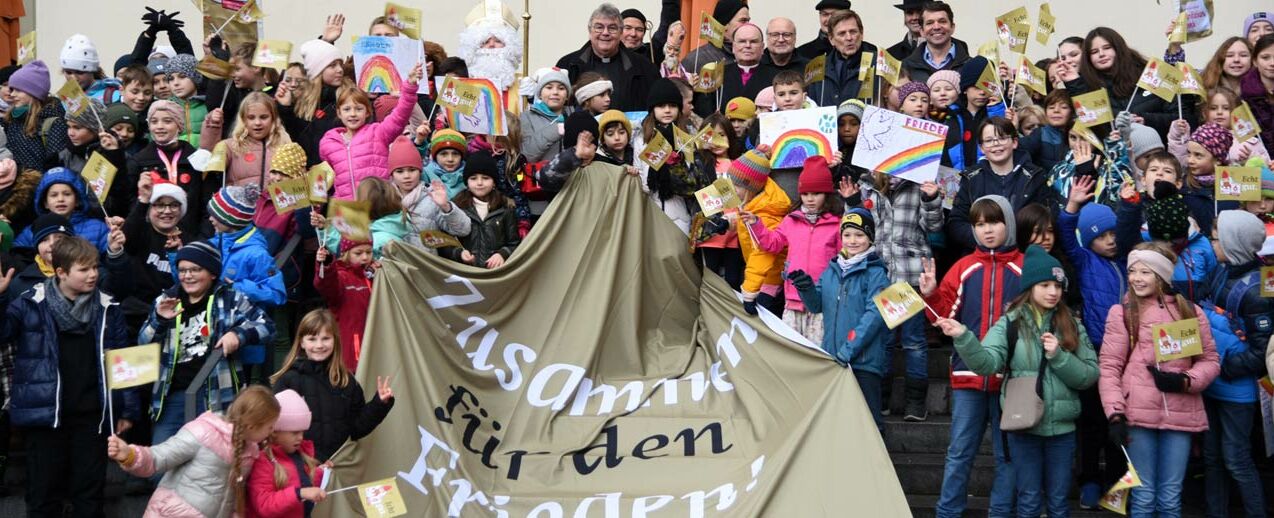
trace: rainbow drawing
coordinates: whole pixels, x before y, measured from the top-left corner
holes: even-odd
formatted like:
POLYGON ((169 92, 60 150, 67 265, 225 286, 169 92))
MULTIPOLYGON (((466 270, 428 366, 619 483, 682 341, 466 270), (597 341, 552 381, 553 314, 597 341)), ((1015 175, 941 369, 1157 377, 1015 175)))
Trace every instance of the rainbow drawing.
POLYGON ((909 172, 940 160, 944 145, 944 140, 935 140, 928 143, 902 151, 886 159, 873 169, 880 172, 895 176, 909 172))
POLYGON ((507 135, 507 128, 505 120, 505 105, 503 96, 498 88, 488 79, 472 78, 464 79, 452 78, 458 80, 478 90, 478 99, 473 115, 467 115, 454 110, 447 110, 450 127, 464 133, 471 133, 485 135, 507 135))
POLYGON ((787 168, 798 168, 803 166, 805 159, 816 155, 820 155, 830 159, 833 154, 831 143, 825 135, 814 129, 807 129, 802 128, 788 131, 782 134, 774 141, 771 162, 771 167, 776 169, 787 168))
POLYGON ((358 71, 358 85, 361 90, 370 93, 398 93, 401 89, 401 85, 403 80, 391 58, 385 55, 374 55, 369 57, 358 71))

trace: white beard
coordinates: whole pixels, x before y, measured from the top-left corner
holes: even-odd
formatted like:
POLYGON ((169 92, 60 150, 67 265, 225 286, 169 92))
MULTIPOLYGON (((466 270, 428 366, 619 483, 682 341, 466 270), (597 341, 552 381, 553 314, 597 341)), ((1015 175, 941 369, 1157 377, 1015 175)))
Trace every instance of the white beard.
POLYGON ((477 49, 471 60, 466 63, 470 77, 489 79, 502 91, 507 91, 513 83, 520 57, 517 49, 508 47, 491 49, 477 49))

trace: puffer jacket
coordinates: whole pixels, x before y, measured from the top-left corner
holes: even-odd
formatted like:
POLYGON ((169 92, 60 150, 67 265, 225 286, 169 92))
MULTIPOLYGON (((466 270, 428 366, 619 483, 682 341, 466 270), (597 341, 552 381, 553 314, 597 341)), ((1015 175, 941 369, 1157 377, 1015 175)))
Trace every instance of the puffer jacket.
POLYGON ((865 259, 843 271, 835 257, 826 266, 815 287, 799 292, 809 313, 824 313, 824 332, 821 346, 842 365, 883 376, 886 369, 886 347, 890 334, 872 298, 890 284, 887 270, 879 255, 872 251, 865 259))
MULTIPOLYGON (((96 246, 102 254, 107 253, 109 229, 105 222, 90 215, 90 199, 82 179, 79 175, 64 168, 56 168, 47 172, 36 189, 35 200, 35 213, 40 216, 49 212, 44 202, 47 190, 54 184, 68 184, 75 190, 77 200, 76 207, 68 218, 76 235, 85 239, 96 246)), ((14 248, 36 248, 30 226, 21 232, 14 241, 14 248)))
POLYGON ((185 116, 185 129, 178 139, 189 144, 197 150, 200 146, 200 138, 202 129, 209 110, 204 101, 204 96, 196 95, 188 99, 182 99, 175 96, 169 99, 183 108, 185 116))
POLYGON ((1083 304, 1083 322, 1089 338, 1095 349, 1099 350, 1104 342, 1105 320, 1111 306, 1118 304, 1126 290, 1126 254, 1113 259, 1108 259, 1082 246, 1076 234, 1079 216, 1060 209, 1058 216, 1059 245, 1077 273, 1078 289, 1082 292, 1083 304))
POLYGON ((553 159, 561 150, 562 133, 559 129, 559 124, 566 114, 548 114, 538 105, 523 111, 519 118, 522 132, 521 151, 530 163, 553 159))
POLYGON ((1221 362, 1222 378, 1261 377, 1268 374, 1264 365, 1265 347, 1274 332, 1274 305, 1269 298, 1261 297, 1260 282, 1260 259, 1243 265, 1228 265, 1218 270, 1224 281, 1211 300, 1236 318, 1232 331, 1244 340, 1243 349, 1231 348, 1221 362))
POLYGON ((943 224, 942 197, 925 200, 919 184, 901 180, 888 195, 878 190, 870 175, 865 175, 859 178, 860 196, 862 207, 870 211, 876 223, 876 247, 889 269, 891 279, 896 282, 906 282, 914 286, 918 285, 923 266, 922 260, 932 256, 927 234, 941 231, 943 224))
MULTIPOLYGON (((981 341, 969 330, 954 339, 954 346, 971 369, 982 375, 1002 373, 1007 365, 1012 377, 1038 376, 1044 352, 1040 336, 1044 333, 1054 332, 1052 322, 1056 309, 1051 309, 1041 315, 1035 315, 1035 310, 1022 306, 1008 311, 1004 317, 1000 318, 981 341), (1017 342, 1009 358, 1008 325, 1017 326, 1017 342)), ((1075 325, 1078 335, 1078 345, 1073 353, 1059 346, 1056 356, 1045 361, 1043 388, 1044 413, 1039 423, 1026 432, 1039 436, 1050 437, 1074 432, 1081 408, 1079 392, 1092 386, 1097 382, 1099 374, 1097 357, 1084 329, 1076 318, 1075 325)))
MULTIPOLYGON (((1207 302, 1201 305, 1207 315, 1216 345, 1219 361, 1223 366, 1230 355, 1245 354, 1249 352, 1248 344, 1233 332, 1238 328, 1238 323, 1232 314, 1207 302)), ((1236 403, 1250 404, 1258 402, 1258 376, 1242 376, 1229 379, 1220 375, 1203 391, 1206 398, 1236 403)), ((1266 368, 1262 363, 1262 369, 1266 368)))
POLYGON ((470 234, 460 239, 463 248, 447 247, 438 250, 440 256, 462 263, 461 256, 463 251, 468 250, 475 258, 475 267, 484 268, 486 262, 494 253, 499 253, 507 263, 521 241, 516 217, 511 202, 506 200, 505 206, 491 206, 485 219, 480 218, 472 205, 461 209, 470 221, 470 234))
MULTIPOLYGON (((974 134, 983 122, 992 117, 1003 117, 1006 112, 1006 106, 1003 102, 983 107, 973 114, 968 113, 968 98, 962 94, 956 103, 949 107, 945 122, 948 126, 948 132, 944 146, 941 164, 961 171, 973 166, 984 158, 979 144, 980 138, 974 134)), ((1018 151, 1029 158, 1025 149, 1018 151)), ((1015 162, 1019 162, 1015 156, 1015 162)))
POLYGON ((355 191, 360 180, 366 177, 376 177, 388 180, 390 176, 388 168, 388 148, 390 143, 401 134, 415 105, 417 85, 404 82, 398 104, 390 115, 382 121, 367 123, 354 134, 349 142, 345 142, 349 130, 341 126, 327 131, 319 143, 319 155, 334 169, 333 185, 334 193, 332 199, 353 200, 355 191))
POLYGON ((12 151, 14 159, 20 170, 32 169, 44 171, 56 164, 59 152, 69 144, 68 127, 65 118, 65 111, 60 101, 52 96, 43 101, 43 107, 35 116, 37 120, 33 134, 29 134, 25 131, 27 119, 33 116, 29 111, 21 116, 14 116, 13 109, 0 119, 0 126, 7 137, 7 148, 12 151))
MULTIPOLYGON (((1218 262, 1210 240, 1199 231, 1199 227, 1192 222, 1187 239, 1182 243, 1174 243, 1174 249, 1178 256, 1173 275, 1173 287, 1192 301, 1204 300, 1210 293, 1206 288, 1210 274, 1216 269, 1218 262)), ((1122 199, 1119 204, 1115 230, 1118 250, 1132 250, 1136 244, 1151 240, 1142 215, 1142 203, 1122 199)))
MULTIPOLYGON (((223 172, 226 186, 242 186, 250 184, 255 184, 261 187, 261 192, 265 192, 264 184, 268 181, 269 166, 275 152, 282 142, 269 143, 250 139, 246 139, 247 145, 241 147, 232 137, 216 143, 212 151, 213 155, 223 152, 226 158, 224 167, 209 167, 208 172, 223 172)), ((202 138, 213 138, 212 135, 204 134, 202 138)))
MULTIPOLYGON (((736 224, 740 248, 745 262, 744 280, 741 287, 742 292, 756 294, 765 289, 772 289, 775 296, 783 282, 782 273, 785 253, 770 253, 755 244, 748 229, 740 217, 736 224)), ((776 228, 781 222, 791 206, 791 201, 783 190, 771 179, 767 179, 764 190, 745 203, 742 210, 754 214, 762 225, 770 229, 776 228)))
POLYGON ((404 209, 409 217, 408 225, 412 231, 403 240, 409 244, 421 248, 431 255, 438 254, 435 249, 424 246, 420 238, 420 233, 426 231, 440 230, 454 236, 461 237, 468 236, 471 231, 472 224, 469 218, 453 203, 449 203, 449 212, 444 213, 429 195, 430 188, 429 184, 421 183, 411 192, 406 194, 403 198, 404 209))
POLYGON ((114 78, 105 78, 94 81, 88 88, 84 90, 85 95, 90 98, 96 98, 107 105, 121 101, 123 86, 119 80, 114 78))
POLYGON ((268 251, 265 238, 259 234, 255 226, 250 225, 242 229, 228 233, 219 233, 208 241, 219 249, 223 261, 222 280, 231 283, 236 291, 267 311, 286 302, 286 291, 281 273, 275 266, 274 258, 268 251))
MULTIPOLYGON (((767 229, 759 218, 749 227, 756 239, 756 245, 760 250, 770 254, 780 254, 787 250, 787 259, 783 269, 784 273, 799 270, 806 272, 811 278, 818 279, 828 266, 828 262, 835 258, 840 245, 839 215, 828 212, 821 213, 815 223, 811 224, 800 209, 790 213, 772 230, 767 229)), ((784 274, 784 290, 786 301, 785 309, 793 311, 806 311, 798 290, 784 274)))
MULTIPOLYGON (((61 395, 62 380, 59 364, 60 342, 55 321, 46 302, 45 285, 41 281, 12 301, 0 300, 3 318, 0 322, 0 343, 13 344, 13 368, 8 410, 13 425, 24 427, 47 427, 58 428, 61 424, 61 395)), ((95 332, 98 355, 104 355, 106 350, 126 347, 134 344, 128 337, 122 312, 109 294, 99 291, 96 309, 90 326, 95 332)), ((109 430, 115 423, 108 423, 108 415, 113 414, 116 419, 125 418, 137 423, 142 418, 139 393, 136 389, 107 391, 105 367, 98 361, 99 376, 96 382, 100 391, 102 410, 99 431, 109 430)))
POLYGON ((367 319, 372 289, 372 280, 368 275, 368 268, 353 265, 338 259, 324 269, 315 268, 314 286, 335 316, 340 334, 342 359, 350 373, 356 372, 362 344, 361 340, 367 319))
POLYGON ((291 388, 303 396, 312 414, 311 428, 305 434, 315 443, 315 457, 324 462, 348 440, 358 440, 370 434, 387 415, 394 405, 394 399, 382 403, 374 392, 370 400, 365 400, 363 389, 352 376, 344 387, 333 387, 330 381, 327 364, 299 358, 291 366, 273 385, 273 390, 277 393, 291 388))
POLYGON ((1199 307, 1194 305, 1194 315, 1187 317, 1177 314, 1175 302, 1142 299, 1140 320, 1135 344, 1131 342, 1123 304, 1113 306, 1106 320, 1105 343, 1100 355, 1099 391, 1106 417, 1124 413, 1129 425, 1143 428, 1195 432, 1208 430, 1208 423, 1201 394, 1220 372, 1219 359, 1208 320, 1199 307), (1156 363, 1151 329, 1153 325, 1173 322, 1183 318, 1198 318, 1203 350, 1203 355, 1156 363), (1147 367, 1157 365, 1163 372, 1183 372, 1190 378, 1187 393, 1164 393, 1159 391, 1147 367))
POLYGON ((175 436, 160 444, 151 447, 131 445, 136 457, 131 465, 122 466, 126 472, 139 477, 150 477, 157 473, 165 473, 151 497, 144 516, 148 518, 228 518, 234 515, 235 497, 228 480, 233 461, 239 462, 241 474, 250 474, 253 463, 260 453, 258 445, 247 442, 239 459, 234 459, 233 424, 214 412, 205 412, 181 428, 175 436))
MULTIPOLYGON (((309 485, 303 486, 297 465, 281 446, 271 443, 254 462, 246 483, 246 491, 245 518, 292 518, 305 516, 305 503, 297 498, 298 490, 304 487, 318 487, 324 475, 324 467, 320 465, 310 468, 305 468, 310 481, 309 485), (274 474, 276 465, 280 466, 286 474, 287 484, 282 488, 276 488, 274 474)), ((302 440, 297 452, 314 458, 315 448, 312 440, 302 440)))
POLYGON ((1248 103, 1253 115, 1261 129, 1260 138, 1264 145, 1267 155, 1274 156, 1274 96, 1267 92, 1257 70, 1254 66, 1241 80, 1240 85, 1242 100, 1248 103))
MULTIPOLYGON (((927 298, 927 302, 937 314, 960 321, 978 336, 984 337, 994 323, 1002 317, 1005 306, 1020 293, 1019 282, 1022 270, 1023 254, 1016 246, 1006 246, 991 251, 980 246, 977 251, 958 260, 941 280, 936 291, 927 298)), ((998 392, 1003 376, 997 373, 987 377, 974 372, 957 352, 953 352, 951 360, 950 377, 952 389, 968 389, 998 392)), ((931 312, 925 312, 926 316, 933 319, 931 312)))
POLYGON ((1068 135, 1063 130, 1046 125, 1042 125, 1034 132, 1027 136, 1023 137, 1019 140, 1019 149, 1025 150, 1031 156, 1031 161, 1045 171, 1050 171, 1059 162, 1065 159, 1070 151, 1068 144, 1068 135))
MULTIPOLYGON (((373 254, 375 259, 380 259, 384 246, 391 242, 398 241, 404 241, 413 234, 408 218, 404 213, 399 212, 384 216, 370 222, 369 226, 372 242, 373 254)), ((338 254, 341 238, 339 233, 332 229, 321 234, 323 244, 334 255, 338 254)))
POLYGON ((1096 175, 1097 182, 1094 188, 1094 201, 1108 206, 1113 210, 1117 210, 1119 199, 1119 191, 1124 182, 1133 180, 1129 154, 1127 145, 1121 140, 1110 139, 1105 141, 1105 150, 1094 150, 1102 159, 1098 169, 1094 170, 1091 163, 1076 164, 1073 152, 1068 150, 1063 158, 1050 169, 1045 170, 1048 176, 1048 184, 1055 193, 1058 206, 1064 208, 1074 181, 1077 176, 1091 173, 1096 175))

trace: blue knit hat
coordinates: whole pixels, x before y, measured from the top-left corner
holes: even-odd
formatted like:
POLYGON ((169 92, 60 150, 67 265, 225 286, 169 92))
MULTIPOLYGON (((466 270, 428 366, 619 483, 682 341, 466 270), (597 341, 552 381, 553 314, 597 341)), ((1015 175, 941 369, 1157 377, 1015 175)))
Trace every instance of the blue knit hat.
POLYGON ((206 242, 200 241, 196 241, 184 246, 178 250, 175 262, 179 264, 183 261, 191 262, 208 271, 215 278, 220 277, 222 266, 222 260, 220 252, 217 248, 206 242))
POLYGON ((978 80, 985 69, 989 65, 989 61, 984 56, 976 56, 964 63, 959 71, 960 75, 960 93, 976 85, 978 80))
POLYGON ((1078 228, 1081 245, 1085 248, 1089 248, 1093 240, 1108 231, 1113 230, 1116 226, 1116 215, 1110 207, 1100 203, 1088 203, 1080 210, 1078 221, 1078 228))

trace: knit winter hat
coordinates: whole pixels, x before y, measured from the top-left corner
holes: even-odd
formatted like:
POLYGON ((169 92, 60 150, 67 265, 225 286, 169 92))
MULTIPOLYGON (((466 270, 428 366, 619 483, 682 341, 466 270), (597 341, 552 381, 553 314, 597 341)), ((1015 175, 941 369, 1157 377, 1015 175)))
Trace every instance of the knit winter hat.
POLYGON ((201 83, 203 76, 196 71, 198 61, 193 55, 187 54, 180 54, 169 60, 165 68, 166 73, 173 74, 180 73, 191 79, 197 84, 201 83))
POLYGON ((289 432, 303 432, 309 430, 312 417, 311 411, 302 396, 294 390, 289 389, 275 394, 275 398, 280 408, 280 412, 274 426, 274 431, 289 432))
POLYGON ((1154 199, 1145 202, 1145 217, 1150 235, 1152 239, 1171 241, 1178 238, 1187 238, 1190 228, 1189 213, 1184 198, 1175 185, 1169 182, 1159 181, 1153 187, 1154 199))
POLYGON ((147 63, 146 67, 148 72, 153 76, 162 75, 167 73, 167 64, 170 58, 163 56, 158 56, 150 59, 147 63))
POLYGON ((763 191, 769 176, 771 167, 767 147, 750 150, 731 163, 726 173, 726 177, 731 181, 736 190, 741 194, 746 193, 755 195, 763 191))
POLYGON ((1253 214, 1243 210, 1227 210, 1219 213, 1217 219, 1217 234, 1220 247, 1224 253, 1227 262, 1232 265, 1244 265, 1255 260, 1265 238, 1265 228, 1260 218, 1253 214))
POLYGON ((188 209, 188 201, 186 193, 180 186, 167 181, 162 181, 154 183, 148 203, 154 204, 164 197, 172 198, 180 204, 180 214, 184 217, 188 209))
POLYGON ((1233 135, 1231 131, 1215 123, 1207 123, 1198 127, 1190 137, 1190 141, 1197 143, 1203 147, 1214 156, 1218 162, 1224 162, 1228 156, 1229 151, 1233 143, 1233 135))
POLYGON ((923 93, 927 96, 930 95, 930 88, 924 83, 916 81, 912 81, 903 85, 897 89, 898 93, 897 96, 900 101, 905 101, 909 95, 919 92, 919 93, 923 93))
POLYGON ((1130 159, 1135 162, 1139 158, 1155 150, 1161 150, 1165 148, 1164 143, 1158 132, 1152 128, 1142 124, 1132 123, 1129 138, 1129 142, 1131 146, 1130 153, 1130 159))
POLYGON ((820 155, 815 155, 806 159, 798 179, 798 193, 823 193, 830 194, 835 191, 832 175, 826 158, 820 155))
POLYGON ((1080 237, 1081 247, 1090 248, 1092 241, 1106 232, 1113 230, 1116 226, 1116 216, 1114 212, 1109 206, 1099 203, 1087 203, 1080 211, 1077 225, 1080 237))
POLYGON ((471 177, 477 174, 482 174, 490 177, 494 179, 498 177, 498 166, 493 156, 487 150, 480 150, 474 152, 467 157, 464 170, 462 174, 463 178, 466 182, 471 177))
POLYGON ((756 104, 751 100, 745 97, 735 97, 728 102, 726 106, 725 113, 726 119, 739 120, 749 120, 756 117, 756 104))
POLYGON ((713 12, 713 18, 719 23, 723 25, 728 24, 733 17, 743 8, 746 6, 742 0, 718 0, 713 12))
POLYGON ((547 84, 555 82, 562 84, 566 89, 568 99, 573 94, 570 81, 566 71, 556 67, 540 69, 536 81, 535 91, 533 96, 535 100, 541 100, 540 93, 547 84))
POLYGON ((31 225, 31 229, 33 238, 33 243, 38 244, 52 234, 63 234, 67 236, 75 236, 74 229, 69 220, 65 217, 51 212, 48 212, 37 217, 31 225))
POLYGON ((934 89, 936 84, 940 82, 945 82, 949 84, 954 88, 959 88, 961 84, 961 73, 954 70, 941 70, 931 74, 925 84, 930 90, 934 89))
POLYGON ((849 99, 840 104, 837 110, 837 116, 838 120, 842 116, 849 115, 853 116, 861 121, 865 109, 865 105, 861 100, 855 99, 849 99))
POLYGON ((341 237, 338 247, 338 256, 342 256, 349 251, 360 246, 372 246, 372 240, 352 240, 345 237, 341 237))
POLYGON ((302 147, 297 143, 291 142, 281 146, 274 151, 269 166, 271 171, 277 171, 285 176, 289 178, 298 178, 304 176, 306 172, 305 167, 307 159, 306 155, 302 147))
POLYGON ((107 107, 106 111, 102 118, 105 129, 110 129, 118 124, 125 123, 129 125, 136 131, 139 129, 137 115, 132 109, 125 104, 121 103, 116 103, 107 107))
POLYGON ((1060 262, 1038 245, 1029 245, 1026 251, 1019 281, 1020 290, 1025 293, 1037 284, 1048 281, 1055 281, 1061 283, 1064 289, 1067 285, 1067 278, 1060 262))
POLYGON ((65 121, 72 122, 90 130, 95 134, 101 132, 102 128, 99 124, 100 117, 106 114, 106 108, 102 101, 95 97, 89 97, 87 105, 79 115, 75 115, 70 112, 65 113, 65 121))
POLYGON ((172 116, 176 121, 179 132, 184 132, 186 128, 185 110, 178 104, 172 101, 163 99, 152 101, 147 113, 147 120, 159 113, 166 113, 172 116))
POLYGON ((8 65, 0 68, 0 84, 8 83, 13 74, 17 72, 21 67, 17 65, 8 65))
POLYGON ((400 136, 389 146, 388 163, 387 169, 392 173, 394 170, 402 168, 413 168, 419 170, 423 169, 423 162, 418 150, 412 141, 407 136, 400 136))
POLYGON ((760 91, 755 98, 755 104, 757 108, 765 108, 768 110, 774 110, 776 103, 773 86, 768 86, 760 91))
POLYGON ((37 60, 23 66, 12 75, 9 80, 10 88, 24 92, 39 100, 43 100, 49 96, 51 85, 49 70, 43 61, 37 60))
POLYGON ((666 78, 660 78, 651 86, 648 93, 646 106, 648 110, 653 110, 654 107, 661 105, 671 104, 681 108, 683 101, 682 95, 676 85, 670 80, 666 78))
MULTIPOLYGON (((1261 167, 1261 191, 1263 199, 1274 199, 1274 171, 1263 162, 1259 167, 1261 167)), ((1254 159, 1249 159, 1249 167, 1254 159)), ((1261 158, 1257 157, 1253 157, 1259 162, 1261 158)))
POLYGON ((595 143, 600 143, 598 121, 586 112, 581 110, 575 112, 568 116, 564 124, 562 143, 563 148, 573 148, 577 144, 579 135, 584 132, 591 133, 595 143))
POLYGON ((853 228, 861 231, 866 234, 870 242, 875 242, 875 224, 874 219, 868 210, 861 208, 854 208, 847 211, 845 215, 841 218, 840 228, 842 231, 846 228, 853 228))
POLYGON ((61 69, 85 72, 95 72, 100 70, 100 62, 97 50, 90 39, 82 34, 73 34, 64 44, 59 57, 61 69))
POLYGON ((441 151, 445 149, 454 149, 464 156, 467 151, 467 142, 464 136, 457 131, 450 129, 443 129, 435 132, 430 142, 429 151, 431 158, 435 157, 441 151))
POLYGON ((1244 22, 1243 31, 1238 35, 1245 38, 1251 29, 1252 26, 1257 23, 1265 23, 1274 25, 1274 16, 1269 12, 1259 11, 1253 13, 1246 18, 1244 22))
POLYGON ((218 190, 208 202, 208 211, 213 218, 225 225, 234 229, 241 229, 252 223, 256 208, 256 203, 261 194, 256 184, 248 184, 243 186, 227 186, 218 190))
POLYGON ((309 79, 315 79, 329 66, 334 62, 342 59, 342 52, 332 44, 320 39, 315 39, 303 43, 299 50, 300 58, 309 79))
POLYGON ((183 261, 191 262, 208 271, 215 278, 220 277, 222 268, 222 259, 220 251, 216 247, 205 241, 195 241, 180 248, 177 253, 175 262, 179 265, 183 261))
POLYGON ((632 127, 631 123, 625 114, 621 111, 612 109, 602 113, 598 120, 598 128, 600 133, 604 134, 606 127, 612 124, 621 124, 631 137, 632 133, 632 127))
POLYGON ((977 56, 970 59, 961 66, 959 74, 960 75, 959 92, 962 94, 966 90, 975 86, 981 75, 989 63, 986 57, 981 56, 977 56))

